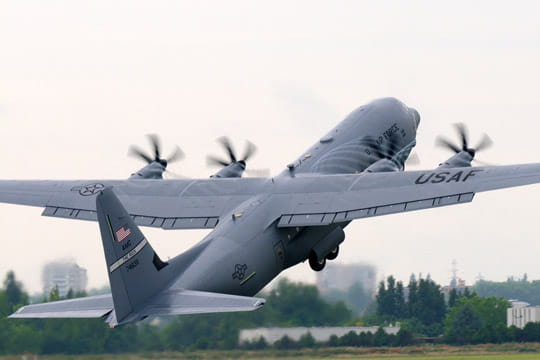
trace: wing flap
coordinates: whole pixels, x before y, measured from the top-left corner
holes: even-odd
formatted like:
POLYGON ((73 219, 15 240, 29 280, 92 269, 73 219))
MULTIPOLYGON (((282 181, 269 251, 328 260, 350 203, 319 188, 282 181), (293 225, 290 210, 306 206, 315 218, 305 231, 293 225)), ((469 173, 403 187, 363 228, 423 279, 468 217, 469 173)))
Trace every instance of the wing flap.
POLYGON ((278 223, 278 227, 292 227, 325 225, 370 217, 472 202, 475 193, 525 185, 540 183, 540 164, 440 169, 425 171, 359 174, 352 181, 349 176, 329 176, 328 180, 335 184, 342 183, 342 187, 350 180, 347 188, 340 191, 336 189, 332 193, 331 200, 325 202, 317 202, 309 206, 309 194, 299 194, 291 196, 288 208, 284 209, 278 223))
MULTIPOLYGON (((179 229, 210 229, 215 227, 219 221, 219 217, 179 217, 169 218, 135 215, 131 215, 135 223, 140 226, 161 228, 166 230, 179 229)), ((97 221, 97 211, 47 206, 42 213, 42 216, 92 221, 97 221)))
POLYGON ((288 227, 315 226, 322 226, 334 223, 341 223, 363 218, 392 214, 396 213, 413 211, 457 204, 471 202, 474 197, 474 193, 467 193, 454 195, 413 201, 367 208, 359 209, 334 213, 315 214, 297 214, 293 215, 289 214, 281 216, 277 226, 281 228, 288 227))
POLYGON ((111 295, 101 295, 95 296, 57 301, 53 302, 29 305, 22 307, 13 314, 8 317, 12 318, 97 318, 102 317, 111 312, 113 308, 113 304, 111 295))

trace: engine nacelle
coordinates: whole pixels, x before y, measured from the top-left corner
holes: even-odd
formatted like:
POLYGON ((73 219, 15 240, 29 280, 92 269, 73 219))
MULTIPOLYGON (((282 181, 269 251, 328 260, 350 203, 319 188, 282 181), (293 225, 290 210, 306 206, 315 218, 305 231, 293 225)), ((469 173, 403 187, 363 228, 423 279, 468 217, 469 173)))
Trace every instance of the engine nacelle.
POLYGON ((131 175, 129 178, 130 180, 143 179, 163 179, 163 172, 165 171, 165 167, 160 163, 156 161, 152 162, 131 175))
POLYGON ((341 227, 337 227, 311 249, 316 255, 318 259, 322 260, 333 250, 340 244, 344 241, 345 237, 345 233, 341 227))
POLYGON ((471 167, 471 163, 474 157, 468 152, 466 151, 461 151, 444 162, 445 163, 440 164, 438 168, 450 168, 467 167, 471 167))

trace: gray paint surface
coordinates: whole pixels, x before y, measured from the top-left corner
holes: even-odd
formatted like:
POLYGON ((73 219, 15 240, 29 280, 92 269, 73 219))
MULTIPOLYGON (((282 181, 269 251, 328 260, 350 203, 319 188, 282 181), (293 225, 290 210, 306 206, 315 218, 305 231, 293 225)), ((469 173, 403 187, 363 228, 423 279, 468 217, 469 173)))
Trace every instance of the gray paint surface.
MULTIPOLYGON (((96 196, 111 187, 110 204, 104 208, 123 214, 123 222, 169 229, 194 228, 215 228, 212 232, 192 249, 176 258, 156 277, 159 289, 184 289, 244 296, 253 296, 284 269, 307 259, 316 251, 317 260, 324 261, 325 252, 338 246, 344 238, 334 235, 355 219, 471 202, 475 193, 540 182, 540 164, 473 167, 459 154, 449 159, 439 168, 429 171, 404 171, 404 163, 415 144, 416 131, 420 121, 418 113, 394 98, 378 99, 356 110, 292 163, 280 174, 272 178, 220 178, 185 180, 93 180, 67 181, 0 181, 0 202, 45 207, 44 215, 86 220, 94 220, 106 212, 96 207, 96 196)), ((135 303, 115 304, 115 308, 125 308, 120 321, 133 321, 144 312, 143 304, 157 294, 157 290, 137 290, 134 283, 127 286, 135 292, 112 296, 117 299, 139 298, 135 303)), ((144 276, 141 283, 152 283, 152 278, 144 276)), ((99 220, 104 238, 104 221, 99 220)))

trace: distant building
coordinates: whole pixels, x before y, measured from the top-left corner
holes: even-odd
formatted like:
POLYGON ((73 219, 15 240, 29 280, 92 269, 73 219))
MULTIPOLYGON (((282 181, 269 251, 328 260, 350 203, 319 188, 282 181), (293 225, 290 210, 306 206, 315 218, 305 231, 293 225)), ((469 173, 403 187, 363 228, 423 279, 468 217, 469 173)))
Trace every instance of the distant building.
POLYGON ((316 273, 316 284, 319 290, 322 294, 335 290, 347 291, 350 287, 356 283, 360 284, 366 292, 371 293, 375 291, 376 287, 376 268, 372 265, 363 263, 353 264, 342 264, 327 262, 326 266, 324 270, 316 273))
POLYGON ((79 266, 75 262, 69 261, 58 261, 46 264, 43 269, 42 276, 44 294, 47 295, 55 286, 58 287, 59 295, 63 297, 67 295, 70 289, 75 293, 87 290, 86 289, 87 283, 87 270, 79 266))
MULTIPOLYGON (((266 328, 244 329, 240 330, 239 337, 239 343, 254 342, 262 338, 269 344, 273 344, 285 336, 297 342, 303 335, 310 333, 312 335, 316 342, 324 342, 329 340, 332 335, 335 335, 339 337, 343 336, 352 331, 358 334, 362 332, 374 334, 378 329, 377 325, 372 327, 302 327, 280 328, 266 328)), ((397 334, 401 327, 385 327, 384 330, 387 334, 397 334)))
POLYGON ((465 280, 457 278, 458 279, 454 278, 448 286, 442 286, 441 291, 444 295, 446 300, 447 298, 448 300, 449 295, 452 290, 456 290, 457 294, 462 294, 467 290, 472 293, 473 291, 473 287, 471 286, 466 285, 466 284, 465 280))
POLYGON ((520 328, 524 328, 527 323, 532 322, 540 322, 540 306, 529 306, 530 304, 520 301, 514 300, 510 300, 512 307, 507 309, 507 327, 514 326, 520 328))

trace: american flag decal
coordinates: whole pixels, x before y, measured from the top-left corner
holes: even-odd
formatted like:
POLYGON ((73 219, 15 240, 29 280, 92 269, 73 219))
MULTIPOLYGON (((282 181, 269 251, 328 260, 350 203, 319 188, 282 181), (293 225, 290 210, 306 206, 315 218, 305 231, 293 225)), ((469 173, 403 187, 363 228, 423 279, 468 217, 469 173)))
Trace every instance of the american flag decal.
POLYGON ((117 242, 121 242, 122 241, 131 234, 131 230, 128 228, 126 229, 125 230, 123 226, 115 232, 116 236, 117 242))

